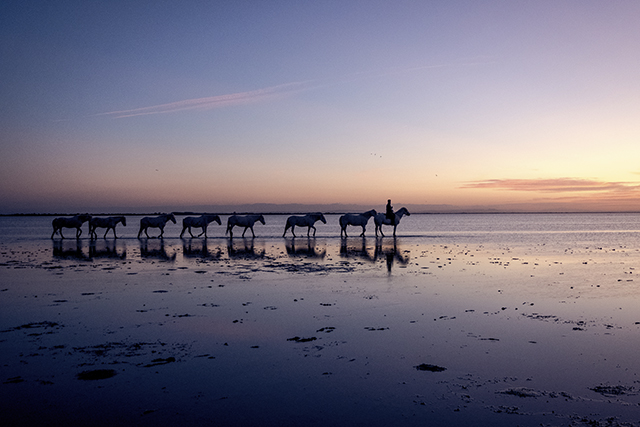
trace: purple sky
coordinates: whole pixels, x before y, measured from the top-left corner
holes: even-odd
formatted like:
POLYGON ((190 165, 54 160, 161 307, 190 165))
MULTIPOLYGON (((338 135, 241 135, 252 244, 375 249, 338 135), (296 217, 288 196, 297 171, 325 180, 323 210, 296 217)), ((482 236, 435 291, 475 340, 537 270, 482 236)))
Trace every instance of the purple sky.
POLYGON ((640 1, 348 1, 111 2, 5 0, 0 6, 0 213, 84 211, 94 209, 168 208, 253 203, 351 204, 382 205, 391 197, 395 205, 410 204, 495 207, 507 210, 640 210, 640 78, 640 1))

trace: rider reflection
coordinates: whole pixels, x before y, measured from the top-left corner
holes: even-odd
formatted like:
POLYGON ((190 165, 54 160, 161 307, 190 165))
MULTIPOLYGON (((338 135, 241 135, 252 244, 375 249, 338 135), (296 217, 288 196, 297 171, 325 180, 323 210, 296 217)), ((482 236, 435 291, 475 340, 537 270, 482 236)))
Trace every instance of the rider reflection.
POLYGON ((392 239, 393 244, 391 246, 387 245, 383 245, 383 238, 376 238, 376 243, 374 257, 376 259, 384 257, 386 261, 387 271, 391 273, 394 262, 396 262, 400 265, 407 265, 410 259, 408 251, 403 251, 398 249, 397 240, 394 236, 392 239))

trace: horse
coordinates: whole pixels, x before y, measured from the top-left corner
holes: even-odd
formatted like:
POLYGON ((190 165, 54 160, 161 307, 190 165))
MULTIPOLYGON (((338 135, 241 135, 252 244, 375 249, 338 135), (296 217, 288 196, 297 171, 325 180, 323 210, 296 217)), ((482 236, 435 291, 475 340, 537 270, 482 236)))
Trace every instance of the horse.
POLYGON ((376 236, 378 236, 378 231, 379 229, 383 238, 384 234, 382 231, 382 225, 391 225, 394 227, 393 232, 393 236, 396 237, 396 230, 402 217, 405 215, 410 216, 409 211, 404 207, 395 212, 395 219, 393 223, 387 218, 385 214, 382 213, 375 215, 374 219, 376 236))
POLYGON ((312 227, 314 231, 313 237, 316 233, 315 222, 320 221, 326 224, 326 219, 322 213, 310 213, 304 216, 291 216, 287 219, 284 232, 282 237, 285 237, 287 231, 290 227, 294 238, 296 236, 294 232, 295 226, 304 227, 304 226, 308 227, 308 231, 307 235, 309 236, 312 227))
POLYGON ((199 237, 203 235, 207 238, 207 228, 210 223, 214 221, 221 225, 221 221, 219 215, 204 214, 199 217, 188 217, 184 218, 182 223, 183 227, 180 237, 181 239, 186 229, 193 238, 194 237, 191 231, 191 227, 200 228, 204 231, 197 236, 199 237))
POLYGON ((149 227, 155 228, 159 228, 161 231, 159 238, 163 238, 164 228, 167 222, 172 221, 175 225, 176 221, 175 217, 172 213, 167 214, 163 214, 157 217, 145 217, 140 220, 140 228, 137 236, 138 240, 143 230, 148 239, 149 237, 147 231, 149 227))
POLYGON ((92 238, 97 238, 96 228, 107 228, 103 237, 105 240, 109 229, 113 230, 114 238, 117 238, 116 232, 115 228, 118 223, 122 223, 126 227, 126 220, 124 216, 115 216, 104 218, 94 217, 89 220, 89 231, 92 238))
POLYGON ((245 228, 242 235, 243 238, 248 228, 251 229, 252 234, 255 239, 255 235, 253 230, 253 226, 256 221, 260 222, 265 226, 265 221, 263 215, 255 215, 249 215, 243 216, 233 215, 228 218, 227 227, 225 234, 229 234, 231 239, 233 236, 232 230, 235 225, 240 226, 245 228))
POLYGON ((52 224, 53 228, 53 232, 50 239, 53 239, 56 232, 59 232, 60 236, 64 239, 62 232, 62 228, 76 228, 76 238, 78 239, 82 233, 81 227, 83 224, 91 219, 91 215, 83 214, 68 218, 60 217, 53 219, 52 224))
POLYGON ((359 236, 364 237, 365 229, 369 219, 378 213, 373 209, 362 214, 348 214, 342 215, 339 219, 341 230, 341 238, 344 232, 344 237, 348 237, 346 231, 347 225, 360 226, 362 227, 362 232, 359 236))

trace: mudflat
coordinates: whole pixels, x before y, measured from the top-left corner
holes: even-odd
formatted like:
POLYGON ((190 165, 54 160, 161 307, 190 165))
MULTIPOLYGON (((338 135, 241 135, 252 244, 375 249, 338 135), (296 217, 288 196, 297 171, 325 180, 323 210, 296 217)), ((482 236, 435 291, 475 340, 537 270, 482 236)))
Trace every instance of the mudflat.
POLYGON ((37 240, 0 246, 0 410, 4 425, 320 425, 512 425, 640 426, 640 360, 637 356, 640 328, 637 270, 640 252, 623 247, 519 245, 446 243, 410 238, 309 238, 283 239, 165 239, 37 240))

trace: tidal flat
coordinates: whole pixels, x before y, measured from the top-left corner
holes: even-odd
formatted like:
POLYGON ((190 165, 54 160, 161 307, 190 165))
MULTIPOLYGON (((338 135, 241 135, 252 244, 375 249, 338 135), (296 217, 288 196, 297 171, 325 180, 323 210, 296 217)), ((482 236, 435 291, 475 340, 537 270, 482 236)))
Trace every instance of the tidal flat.
POLYGON ((606 231, 607 240, 590 233, 553 235, 553 245, 548 234, 506 238, 432 232, 394 237, 351 237, 342 239, 319 227, 319 237, 195 238, 135 239, 130 237, 94 240, 5 237, 0 244, 0 409, 4 425, 312 425, 343 425, 640 426, 640 316, 637 279, 640 251, 631 245, 638 233, 627 230, 623 239, 606 231))

